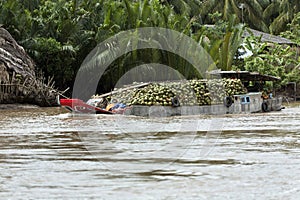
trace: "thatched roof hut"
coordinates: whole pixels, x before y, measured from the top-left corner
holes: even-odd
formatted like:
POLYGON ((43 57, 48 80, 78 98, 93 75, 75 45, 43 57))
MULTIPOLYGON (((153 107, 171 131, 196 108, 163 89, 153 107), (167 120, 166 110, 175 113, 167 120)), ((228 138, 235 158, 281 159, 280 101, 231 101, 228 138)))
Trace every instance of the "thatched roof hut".
POLYGON ((51 85, 45 85, 43 77, 37 77, 35 71, 35 64, 31 58, 27 54, 23 48, 15 41, 8 31, 1 27, 0 28, 0 103, 27 103, 36 104, 42 106, 50 106, 55 104, 55 99, 57 92, 53 89, 51 85))

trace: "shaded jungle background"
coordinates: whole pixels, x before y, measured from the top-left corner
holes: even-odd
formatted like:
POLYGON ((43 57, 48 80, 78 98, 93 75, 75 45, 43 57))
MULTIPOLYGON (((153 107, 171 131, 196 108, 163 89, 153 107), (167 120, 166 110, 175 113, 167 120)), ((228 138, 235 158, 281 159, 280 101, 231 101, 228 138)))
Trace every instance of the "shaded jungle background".
MULTIPOLYGON (((244 70, 255 71, 283 78, 278 87, 285 85, 289 82, 300 82, 299 76, 300 8, 300 1, 282 0, 209 0, 132 0, 74 0, 70 1, 62 0, 51 1, 47 0, 8 0, 0 2, 0 23, 2 27, 9 31, 16 40, 25 50, 35 62, 37 72, 42 72, 46 79, 54 79, 56 88, 63 90, 69 87, 71 93, 76 74, 83 61, 88 54, 96 45, 121 31, 142 27, 162 27, 172 29, 188 35, 204 47, 211 56, 220 70, 244 70), (286 45, 274 44, 268 49, 270 43, 262 42, 261 38, 251 35, 247 38, 243 37, 243 32, 248 27, 268 33, 284 36, 292 41, 294 45, 286 45), (253 54, 249 57, 240 60, 241 53, 237 50, 246 46, 253 54)), ((133 67, 150 63, 159 63, 170 66, 181 72, 187 79, 200 78, 187 61, 171 53, 154 49, 147 49, 129 52, 113 62, 99 82, 98 93, 109 92, 121 77, 133 67)), ((99 56, 104 63, 108 55, 104 52, 99 56)), ((114 48, 114 44, 107 44, 109 48, 114 48)))

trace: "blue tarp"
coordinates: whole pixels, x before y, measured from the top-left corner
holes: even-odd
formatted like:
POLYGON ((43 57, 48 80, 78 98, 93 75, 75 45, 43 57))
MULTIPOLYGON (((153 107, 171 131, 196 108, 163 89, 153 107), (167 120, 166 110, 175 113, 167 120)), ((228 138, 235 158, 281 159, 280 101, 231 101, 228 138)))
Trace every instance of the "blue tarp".
POLYGON ((111 109, 113 110, 121 108, 125 108, 126 106, 126 105, 122 103, 118 103, 114 105, 111 109))

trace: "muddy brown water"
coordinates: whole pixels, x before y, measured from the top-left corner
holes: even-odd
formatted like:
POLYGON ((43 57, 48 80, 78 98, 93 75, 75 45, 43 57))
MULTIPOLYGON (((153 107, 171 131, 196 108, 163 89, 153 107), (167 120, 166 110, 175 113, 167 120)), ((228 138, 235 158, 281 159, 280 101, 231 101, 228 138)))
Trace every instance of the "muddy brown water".
POLYGON ((17 109, 0 109, 0 199, 299 199, 300 193, 300 104, 290 104, 283 110, 279 112, 251 114, 213 116, 190 116, 159 118, 145 118, 130 116, 82 115, 73 115, 60 108, 48 108, 24 107, 17 109))

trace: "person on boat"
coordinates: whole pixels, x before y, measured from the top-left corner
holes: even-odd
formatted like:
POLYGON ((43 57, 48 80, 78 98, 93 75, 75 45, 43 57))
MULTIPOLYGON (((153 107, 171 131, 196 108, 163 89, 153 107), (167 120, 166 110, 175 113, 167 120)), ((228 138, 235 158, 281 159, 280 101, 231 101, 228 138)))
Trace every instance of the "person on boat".
POLYGON ((112 109, 115 105, 115 103, 116 105, 118 101, 115 99, 111 99, 110 103, 106 105, 106 109, 107 111, 111 111, 112 109))
POLYGON ((118 110, 122 110, 126 108, 126 105, 117 101, 118 100, 114 99, 113 98, 112 103, 108 104, 106 108, 106 110, 114 112, 118 112, 118 110))
POLYGON ((269 91, 269 99, 272 99, 273 97, 272 91, 269 91))
POLYGON ((106 108, 107 111, 111 111, 112 109, 115 105, 116 104, 111 103, 107 105, 106 108))
POLYGON ((269 96, 268 95, 264 90, 262 93, 262 98, 264 99, 268 99, 269 96))

